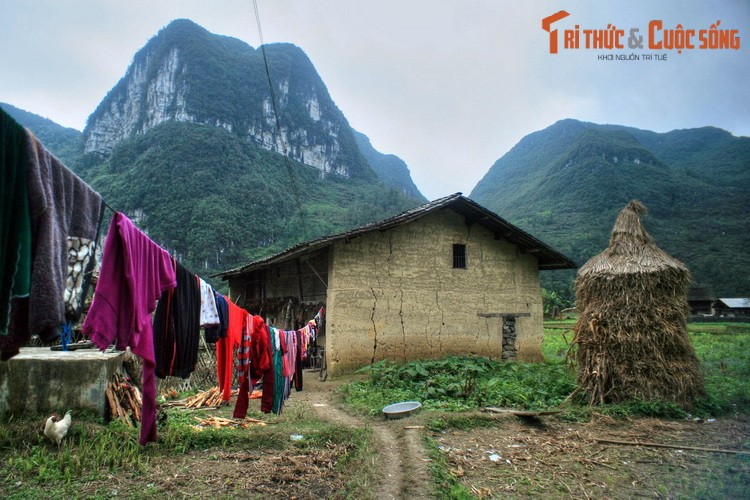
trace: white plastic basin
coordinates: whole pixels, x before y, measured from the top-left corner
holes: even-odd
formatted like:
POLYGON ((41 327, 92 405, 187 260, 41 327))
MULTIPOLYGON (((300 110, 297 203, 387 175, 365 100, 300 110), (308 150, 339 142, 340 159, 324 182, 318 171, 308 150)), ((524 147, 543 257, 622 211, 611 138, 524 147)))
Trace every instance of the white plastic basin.
POLYGON ((405 402, 402 402, 389 405, 383 408, 383 412, 388 419, 396 419, 405 417, 413 414, 422 406, 420 402, 412 401, 405 402))

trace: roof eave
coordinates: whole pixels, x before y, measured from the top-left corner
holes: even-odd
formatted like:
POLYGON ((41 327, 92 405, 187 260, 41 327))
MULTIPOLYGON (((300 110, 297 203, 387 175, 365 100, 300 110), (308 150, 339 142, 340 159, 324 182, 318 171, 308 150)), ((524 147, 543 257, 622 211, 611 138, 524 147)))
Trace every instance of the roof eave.
POLYGON ((224 281, 230 277, 269 267, 326 247, 342 239, 351 239, 375 230, 384 231, 413 221, 442 208, 450 208, 472 221, 483 225, 498 236, 517 246, 521 251, 536 256, 540 270, 574 269, 578 267, 573 261, 523 230, 510 223, 498 215, 459 193, 455 193, 379 222, 371 223, 349 231, 299 244, 287 250, 238 268, 211 275, 210 277, 221 277, 224 281))

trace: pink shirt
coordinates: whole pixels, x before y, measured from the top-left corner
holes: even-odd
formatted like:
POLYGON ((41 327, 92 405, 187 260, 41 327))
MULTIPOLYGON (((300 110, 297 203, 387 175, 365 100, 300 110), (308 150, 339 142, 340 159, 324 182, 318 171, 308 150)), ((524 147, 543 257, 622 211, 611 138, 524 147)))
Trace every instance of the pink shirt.
POLYGON ((148 442, 156 440, 156 412, 155 361, 151 313, 156 309, 156 303, 163 291, 176 287, 176 278, 170 255, 145 235, 123 214, 118 212, 112 218, 103 253, 101 270, 92 304, 83 326, 84 333, 102 350, 114 343, 119 351, 129 346, 133 353, 143 358, 143 401, 140 442, 143 446, 148 442))

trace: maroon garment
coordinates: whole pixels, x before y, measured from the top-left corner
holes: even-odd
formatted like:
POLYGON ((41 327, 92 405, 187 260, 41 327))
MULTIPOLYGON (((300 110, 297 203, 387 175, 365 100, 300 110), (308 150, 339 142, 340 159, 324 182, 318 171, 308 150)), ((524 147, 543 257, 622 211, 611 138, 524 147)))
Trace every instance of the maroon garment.
POLYGON ((240 383, 238 395, 233 413, 233 418, 242 419, 246 417, 247 411, 249 404, 249 389, 250 391, 249 379, 246 375, 240 379, 240 383))
POLYGON ((273 369, 272 360, 272 354, 270 342, 270 337, 267 331, 268 328, 261 316, 252 316, 253 324, 250 351, 250 376, 254 385, 263 378, 263 374, 268 370, 273 369))
POLYGON ((151 314, 156 307, 156 302, 163 292, 176 286, 176 278, 170 255, 134 226, 124 214, 116 212, 111 222, 104 249, 100 274, 92 304, 83 326, 84 333, 103 351, 114 343, 119 351, 128 347, 143 360, 143 401, 140 441, 142 445, 156 440, 156 411, 155 358, 151 314))

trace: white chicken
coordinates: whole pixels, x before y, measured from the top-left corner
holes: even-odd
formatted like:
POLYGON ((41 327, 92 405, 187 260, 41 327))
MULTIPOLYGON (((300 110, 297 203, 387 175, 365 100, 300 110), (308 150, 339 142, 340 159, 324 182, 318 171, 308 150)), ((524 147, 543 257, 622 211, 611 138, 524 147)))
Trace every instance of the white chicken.
POLYGON ((63 439, 66 435, 70 427, 72 418, 71 417, 71 411, 67 411, 64 417, 61 420, 56 412, 46 420, 44 431, 44 435, 56 443, 59 448, 63 439))

